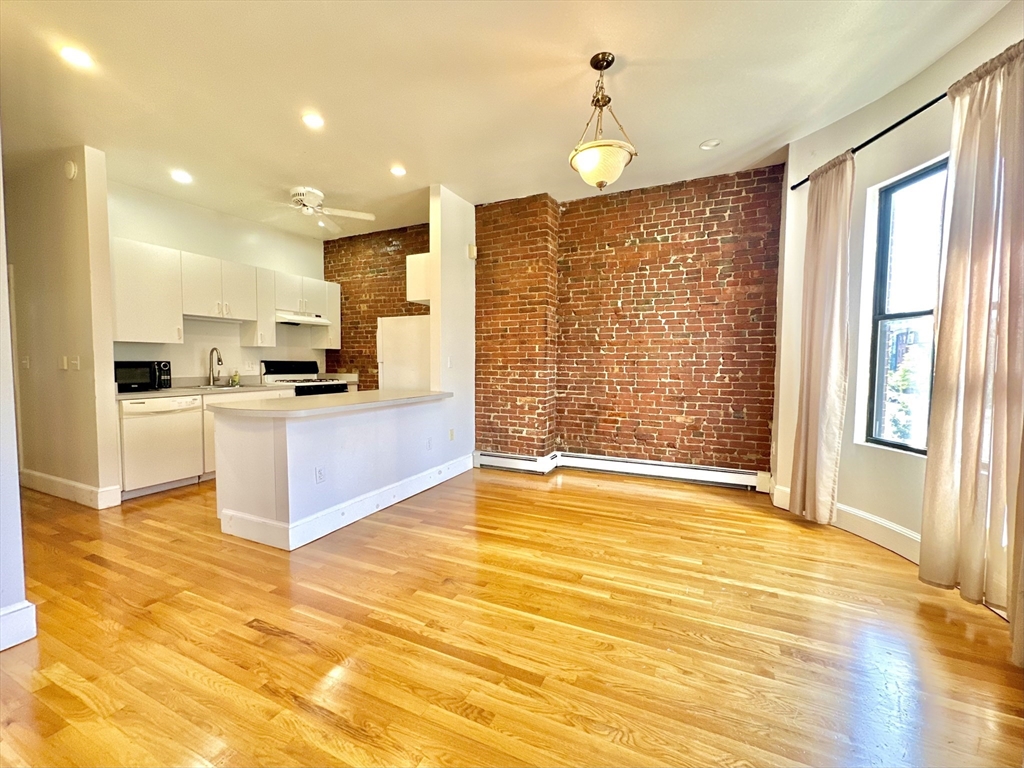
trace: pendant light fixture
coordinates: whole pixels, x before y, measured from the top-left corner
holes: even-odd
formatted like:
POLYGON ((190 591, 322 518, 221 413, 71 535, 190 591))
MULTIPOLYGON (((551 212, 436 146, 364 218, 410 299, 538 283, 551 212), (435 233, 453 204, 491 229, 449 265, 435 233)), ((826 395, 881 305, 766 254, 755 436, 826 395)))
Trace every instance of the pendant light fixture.
POLYGON ((604 73, 616 60, 611 52, 602 52, 594 55, 590 61, 591 67, 600 73, 591 102, 593 110, 578 143, 569 157, 570 166, 579 173, 584 181, 602 191, 618 179, 624 169, 638 153, 610 106, 611 100, 604 90, 604 73), (612 117, 626 141, 603 138, 603 116, 606 109, 612 117), (593 141, 584 141, 596 115, 596 122, 593 141))

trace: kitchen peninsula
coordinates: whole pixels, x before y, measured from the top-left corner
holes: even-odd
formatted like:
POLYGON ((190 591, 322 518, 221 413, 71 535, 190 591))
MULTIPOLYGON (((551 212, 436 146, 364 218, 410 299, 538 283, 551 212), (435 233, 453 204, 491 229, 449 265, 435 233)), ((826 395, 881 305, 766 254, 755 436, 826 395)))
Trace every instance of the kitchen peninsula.
POLYGON ((473 206, 437 184, 430 188, 430 251, 420 256, 419 273, 429 306, 429 335, 420 342, 429 352, 427 385, 259 401, 246 401, 214 406, 217 507, 223 532, 290 551, 472 468, 475 437, 475 248, 475 212, 473 206))
POLYGON ((472 468, 470 456, 445 460, 443 447, 455 439, 444 427, 443 402, 453 397, 451 392, 394 390, 318 395, 302 398, 238 402, 212 406, 216 417, 217 506, 223 532, 290 551, 472 468))

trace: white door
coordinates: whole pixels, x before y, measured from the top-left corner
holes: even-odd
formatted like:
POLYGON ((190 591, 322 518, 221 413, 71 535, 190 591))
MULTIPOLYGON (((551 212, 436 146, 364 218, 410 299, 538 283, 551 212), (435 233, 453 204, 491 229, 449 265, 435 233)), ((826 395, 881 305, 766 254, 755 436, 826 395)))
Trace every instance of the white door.
POLYGON ((121 401, 123 491, 128 491, 197 476, 203 472, 203 418, 201 396, 155 398, 121 401))
POLYGON ((182 285, 182 297, 183 311, 185 315, 204 317, 223 317, 221 260, 215 258, 183 251, 181 255, 182 285))
POLYGON ((252 266, 228 261, 221 261, 222 288, 223 302, 223 317, 245 321, 257 321, 257 287, 256 268, 252 266))
POLYGON ((379 390, 430 390, 430 320, 429 315, 415 316, 378 318, 377 350, 379 377, 379 390))
POLYGON ((276 272, 275 279, 276 309, 283 311, 298 312, 303 312, 303 277, 281 272, 276 272))
POLYGON ((326 315, 327 309, 327 283, 322 280, 306 277, 302 277, 303 289, 303 312, 322 316, 326 315))
POLYGON ((183 343, 181 255, 177 250, 120 238, 110 238, 114 327, 114 341, 165 343, 183 343))

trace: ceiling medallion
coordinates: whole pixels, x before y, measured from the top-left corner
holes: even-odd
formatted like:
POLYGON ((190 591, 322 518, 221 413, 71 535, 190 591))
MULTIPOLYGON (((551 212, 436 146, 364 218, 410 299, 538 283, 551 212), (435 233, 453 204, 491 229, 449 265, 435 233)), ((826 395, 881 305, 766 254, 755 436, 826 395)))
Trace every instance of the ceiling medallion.
POLYGON ((604 72, 614 64, 615 57, 610 51, 594 54, 590 61, 591 67, 600 73, 591 102, 593 110, 581 136, 569 159, 571 167, 578 172, 584 181, 602 191, 618 179, 624 169, 638 153, 610 106, 611 98, 606 94, 604 86, 604 72), (603 116, 606 108, 626 141, 603 138, 603 116), (584 141, 595 116, 597 117, 593 141, 584 141))

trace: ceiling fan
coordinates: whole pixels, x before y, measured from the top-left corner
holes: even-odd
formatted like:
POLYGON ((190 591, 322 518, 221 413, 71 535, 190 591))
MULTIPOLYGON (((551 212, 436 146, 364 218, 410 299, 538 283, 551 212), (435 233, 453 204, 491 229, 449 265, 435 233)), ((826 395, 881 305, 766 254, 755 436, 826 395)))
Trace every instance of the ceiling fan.
POLYGON ((316 216, 319 226, 323 227, 329 232, 336 235, 341 233, 342 229, 329 217, 333 216, 372 221, 376 218, 374 214, 348 210, 323 207, 324 193, 312 187, 301 186, 290 189, 291 207, 307 216, 316 216))

